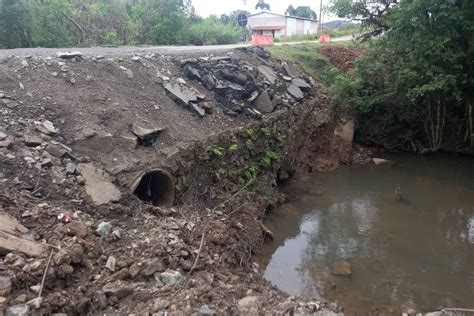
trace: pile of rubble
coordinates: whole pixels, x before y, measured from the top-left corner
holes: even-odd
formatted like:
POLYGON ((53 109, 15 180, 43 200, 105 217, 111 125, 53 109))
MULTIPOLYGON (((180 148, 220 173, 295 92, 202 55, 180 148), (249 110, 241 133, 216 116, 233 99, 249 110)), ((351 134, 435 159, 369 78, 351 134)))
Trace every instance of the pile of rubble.
MULTIPOLYGON (((178 61, 187 79, 198 83, 210 92, 215 94, 209 99, 215 100, 223 109, 226 114, 230 116, 245 115, 256 118, 260 118, 264 115, 280 109, 288 109, 307 97, 313 94, 313 89, 310 83, 314 84, 313 80, 300 74, 294 65, 270 60, 270 55, 261 48, 244 48, 229 53, 225 56, 190 58, 183 59, 178 61)), ((173 83, 167 77, 164 83, 164 87, 169 96, 179 104, 183 106, 187 106, 201 116, 212 112, 213 104, 205 100, 206 96, 180 77, 173 83)))
MULTIPOLYGON (((263 241, 260 224, 269 202, 256 194, 243 194, 223 207, 210 206, 198 195, 174 208, 153 207, 133 196, 128 187, 120 186, 117 175, 130 166, 140 166, 177 151, 178 143, 189 143, 280 110, 293 107, 312 94, 311 79, 299 74, 292 65, 269 59, 268 54, 258 48, 231 51, 224 55, 177 59, 153 54, 108 58, 102 56, 88 57, 76 52, 50 57, 11 58, 0 62, 0 223, 0 314, 14 315, 59 313, 82 314, 93 312, 154 312, 211 315, 219 313, 317 312, 328 307, 323 303, 300 300, 283 293, 265 281, 251 257, 263 241), (196 118, 187 107, 205 118, 196 118)), ((228 198, 229 191, 216 185, 203 191, 217 200, 228 198)))

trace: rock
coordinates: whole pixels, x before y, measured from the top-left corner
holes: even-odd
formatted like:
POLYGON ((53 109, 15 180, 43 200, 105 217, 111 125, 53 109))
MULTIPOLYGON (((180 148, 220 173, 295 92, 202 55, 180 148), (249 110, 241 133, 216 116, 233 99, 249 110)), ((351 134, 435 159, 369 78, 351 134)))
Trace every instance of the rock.
POLYGON ((28 233, 29 230, 24 226, 19 223, 18 223, 17 219, 10 215, 4 212, 0 212, 0 231, 1 231, 18 236, 28 233))
POLYGON ((53 123, 47 120, 43 120, 45 121, 39 123, 36 127, 38 131, 46 135, 51 136, 52 136, 58 133, 57 129, 54 127, 53 123))
POLYGON ((113 278, 117 280, 123 280, 128 279, 130 278, 130 274, 128 269, 126 268, 124 268, 122 269, 116 273, 112 275, 113 278))
POLYGON ((261 311, 262 306, 261 302, 259 298, 255 296, 248 296, 239 300, 237 307, 238 311, 242 313, 243 314, 257 314, 261 311))
POLYGON ((184 106, 188 106, 191 102, 196 103, 198 102, 198 98, 196 94, 190 88, 174 83, 165 83, 164 86, 165 90, 168 95, 172 99, 179 104, 184 106))
POLYGON ((88 235, 89 231, 88 227, 86 226, 78 220, 74 220, 66 226, 68 230, 71 235, 76 236, 80 238, 84 238, 88 235))
POLYGON ((9 136, 5 139, 0 141, 0 148, 11 148, 12 144, 13 144, 13 140, 14 140, 12 136, 9 136))
POLYGON ((16 305, 8 308, 5 312, 5 316, 28 316, 30 312, 30 309, 28 305, 24 304, 19 304, 21 305, 16 305))
POLYGON ((80 244, 76 243, 66 248, 63 248, 56 253, 53 257, 53 262, 55 262, 57 266, 58 265, 68 265, 72 263, 74 264, 81 263, 82 263, 85 258, 84 257, 84 247, 80 244))
POLYGON ((342 122, 335 130, 333 134, 343 140, 344 142, 348 144, 352 144, 353 142, 354 135, 355 129, 355 124, 354 120, 347 120, 346 122, 342 122))
POLYGON ((0 313, 3 313, 4 309, 7 305, 8 299, 5 297, 0 296, 0 313))
POLYGON ((191 107, 200 117, 204 117, 206 112, 205 109, 201 108, 199 105, 192 103, 191 102, 191 107))
POLYGON ((39 284, 37 285, 30 286, 30 289, 35 293, 39 293, 40 289, 41 288, 39 284))
POLYGON ((176 82, 181 85, 186 85, 186 81, 182 78, 178 78, 177 77, 176 82))
POLYGON ((295 99, 299 100, 303 98, 304 96, 304 95, 300 88, 299 88, 295 85, 291 83, 287 86, 288 91, 292 97, 293 96, 295 99))
POLYGON ((104 239, 107 239, 108 236, 112 227, 112 225, 108 222, 101 222, 96 230, 96 233, 104 239))
POLYGON ((162 273, 155 273, 155 279, 160 282, 164 285, 174 285, 179 283, 184 279, 182 275, 179 271, 168 270, 162 273))
POLYGON ((27 299, 27 295, 26 294, 23 294, 19 295, 12 300, 12 303, 17 304, 23 304, 25 303, 27 299))
POLYGON ((150 128, 146 128, 139 126, 133 123, 131 128, 133 134, 142 141, 147 142, 151 142, 155 140, 156 138, 161 132, 165 130, 165 128, 160 127, 150 128))
POLYGON ((65 169, 66 174, 71 175, 75 174, 76 170, 76 164, 71 162, 66 164, 65 169))
POLYGON ((6 133, 2 132, 0 132, 0 141, 5 140, 6 139, 8 135, 6 133))
POLYGON ((82 57, 82 53, 78 51, 75 51, 71 52, 59 52, 57 53, 57 57, 63 59, 71 59, 77 57, 82 57))
POLYGON ((12 285, 11 278, 7 276, 0 276, 0 296, 9 296, 10 294, 12 289, 12 285))
POLYGON ((378 158, 372 158, 373 163, 377 165, 388 164, 394 163, 392 162, 394 161, 378 158))
POLYGON ((16 251, 21 252, 29 256, 39 257, 45 254, 48 248, 44 245, 17 237, 7 233, 0 231, 0 252, 12 252, 16 251))
POLYGON ((42 144, 42 139, 39 137, 32 135, 25 135, 24 137, 24 141, 25 145, 32 147, 34 147, 38 146, 42 144))
POLYGON ((303 91, 310 91, 312 87, 304 80, 302 79, 297 78, 299 79, 294 79, 292 80, 292 84, 296 86, 302 90, 303 91))
POLYGON ((41 167, 50 167, 54 164, 53 163, 51 158, 47 158, 43 159, 40 163, 41 167))
POLYGON ((267 92, 265 91, 264 93, 263 91, 255 101, 254 107, 260 112, 267 113, 271 113, 273 110, 273 105, 271 100, 267 92))
POLYGON ((351 266, 349 262, 342 260, 344 261, 341 261, 334 263, 331 269, 331 274, 335 275, 336 276, 340 276, 351 277, 352 273, 351 268, 351 266))
POLYGON ((141 60, 141 57, 137 56, 133 56, 131 59, 133 60, 131 61, 137 62, 141 60))
POLYGON ((115 257, 111 256, 109 256, 105 266, 106 268, 113 272, 115 272, 115 269, 116 261, 115 257))
POLYGON ((187 64, 184 68, 184 72, 186 76, 187 77, 192 80, 201 80, 201 76, 198 70, 192 67, 191 65, 187 64))
POLYGON ((206 86, 206 88, 211 91, 215 89, 216 87, 216 83, 212 75, 208 74, 207 74, 202 77, 201 82, 205 88, 206 86))
POLYGON ((145 261, 144 261, 142 265, 141 271, 143 275, 148 276, 154 275, 157 272, 161 272, 165 270, 165 267, 160 259, 150 259, 145 261))
POLYGON ((208 316, 217 314, 215 310, 211 309, 210 309, 208 305, 204 305, 200 307, 198 312, 199 316, 208 316))
POLYGON ((411 308, 409 309, 408 309, 406 313, 410 316, 415 316, 417 313, 415 309, 411 308))
POLYGON ((261 65, 257 67, 259 72, 269 84, 275 84, 277 77, 276 73, 269 67, 264 65, 261 65))
POLYGON ((135 263, 131 265, 128 270, 130 274, 131 277, 133 278, 137 277, 140 273, 141 269, 139 265, 135 263))
POLYGON ((77 167, 77 172, 83 176, 85 180, 85 186, 86 192, 91 198, 93 203, 97 205, 101 205, 106 204, 110 202, 115 202, 119 201, 121 197, 121 193, 118 189, 113 183, 109 175, 104 171, 95 167, 91 164, 79 164, 77 167))
POLYGON ((118 298, 118 299, 122 299, 133 293, 133 290, 130 285, 124 282, 124 281, 119 280, 111 283, 106 284, 102 289, 102 290, 106 295, 110 296, 114 296, 118 298))
POLYGON ((57 158, 62 158, 66 155, 67 151, 65 148, 60 145, 53 144, 49 143, 45 149, 48 153, 57 158))
POLYGON ((35 309, 39 309, 40 308, 43 301, 43 299, 42 297, 38 297, 26 302, 26 304, 27 306, 32 307, 35 309))
POLYGON ((292 64, 286 64, 284 68, 286 72, 289 76, 294 78, 298 76, 298 71, 296 67, 292 64))

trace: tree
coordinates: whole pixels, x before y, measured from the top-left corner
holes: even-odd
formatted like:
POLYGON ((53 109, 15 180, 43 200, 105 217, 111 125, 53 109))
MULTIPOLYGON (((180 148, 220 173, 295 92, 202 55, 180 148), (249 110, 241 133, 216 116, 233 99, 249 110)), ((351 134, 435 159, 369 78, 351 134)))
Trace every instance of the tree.
POLYGON ((294 16, 296 15, 296 11, 294 7, 291 5, 289 5, 285 12, 285 15, 294 16))
POLYGON ((257 9, 261 9, 262 11, 267 10, 269 11, 270 10, 270 6, 269 4, 264 1, 266 0, 258 0, 258 1, 255 7, 256 11, 257 9))
POLYGON ((357 88, 359 122, 367 127, 378 125, 378 137, 387 143, 399 139, 401 143, 406 143, 408 139, 414 145, 415 141, 432 152, 444 147, 453 148, 468 140, 464 135, 472 135, 472 117, 473 73, 472 48, 474 23, 471 4, 466 1, 438 0, 405 0, 390 9, 383 15, 383 23, 386 27, 384 35, 375 41, 372 48, 365 58, 361 60, 353 78, 357 88))
POLYGON ((387 21, 388 16, 393 8, 397 5, 400 0, 380 0, 364 1, 342 0, 332 0, 328 8, 328 9, 339 17, 346 18, 356 21, 360 21, 363 27, 370 29, 365 38, 367 38, 379 35, 386 31, 389 27, 387 21))
POLYGON ((294 17, 295 16, 310 19, 316 20, 317 18, 317 14, 308 6, 300 6, 295 9, 294 17))
POLYGON ((31 33, 32 30, 31 25, 30 9, 28 1, 22 0, 0 0, 0 47, 8 48, 27 47, 31 46, 32 42, 31 33))

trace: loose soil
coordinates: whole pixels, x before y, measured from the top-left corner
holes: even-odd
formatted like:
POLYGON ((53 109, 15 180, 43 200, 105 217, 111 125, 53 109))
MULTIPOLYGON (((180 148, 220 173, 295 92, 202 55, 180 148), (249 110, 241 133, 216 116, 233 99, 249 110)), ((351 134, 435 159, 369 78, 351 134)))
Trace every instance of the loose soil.
POLYGON ((330 63, 345 73, 349 71, 354 66, 354 62, 362 56, 367 50, 366 48, 357 47, 353 47, 349 48, 341 46, 335 45, 319 47, 318 52, 324 55, 329 58, 330 63))
MULTIPOLYGON (((148 53, 140 56, 90 56, 83 59, 63 60, 53 57, 4 58, 0 60, 0 132, 7 136, 0 147, 0 210, 13 216, 30 231, 21 237, 48 245, 53 257, 46 274, 49 252, 37 259, 18 253, 6 253, 1 256, 0 274, 11 280, 12 287, 0 288, 0 312, 12 306, 26 304, 34 314, 66 313, 72 315, 119 312, 132 313, 212 314, 212 312, 238 314, 299 311, 305 313, 340 309, 318 301, 304 301, 281 292, 263 279, 252 257, 269 237, 262 227, 262 218, 281 197, 275 193, 277 170, 273 170, 246 184, 229 186, 225 181, 204 182, 194 181, 178 199, 172 208, 155 207, 138 199, 128 188, 129 174, 171 158, 184 149, 231 129, 244 129, 259 122, 258 118, 241 115, 230 115, 216 96, 196 82, 189 80, 187 85, 203 94, 202 98, 214 104, 212 112, 201 119, 189 109, 175 103, 164 91, 163 82, 184 78, 181 62, 187 58, 212 57, 204 55, 162 56, 148 53), (121 198, 104 204, 94 203, 86 192, 87 179, 70 167, 81 163, 92 163, 108 174, 121 193, 121 198), (152 147, 137 145, 136 137, 130 133, 132 124, 153 128, 165 128, 152 147), (58 131, 49 136, 39 132, 38 125, 45 120, 51 121, 58 131), (43 275, 46 275, 41 302, 30 301, 37 297, 43 275), (110 232, 101 235, 95 230, 104 223, 110 223, 110 232), (163 278, 169 273, 183 277, 171 280, 163 278), (70 221, 57 219, 61 213, 71 217, 70 221)), ((314 168, 323 170, 337 167, 341 157, 350 163, 350 145, 340 145, 335 118, 324 96, 315 94, 281 109, 276 115, 283 115, 295 107, 306 107, 309 115, 286 149, 277 178, 283 180, 294 174, 302 175, 314 168), (311 127, 315 117, 322 117, 321 128, 316 130, 311 127)), ((250 67, 265 65, 275 70, 280 78, 281 61, 270 60, 259 52, 244 49, 221 54, 249 63, 250 67)), ((208 170, 194 170, 205 176, 208 170)), ((268 86, 269 92, 281 89, 268 86)))

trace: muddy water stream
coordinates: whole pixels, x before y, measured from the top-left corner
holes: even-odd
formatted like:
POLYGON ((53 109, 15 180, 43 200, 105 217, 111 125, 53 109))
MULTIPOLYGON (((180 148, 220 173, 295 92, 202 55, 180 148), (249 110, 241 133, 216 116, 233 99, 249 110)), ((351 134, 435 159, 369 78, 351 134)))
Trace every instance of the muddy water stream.
POLYGON ((441 155, 425 157, 403 155, 390 158, 397 162, 393 165, 375 165, 343 167, 334 172, 317 174, 303 181, 289 184, 282 189, 292 200, 283 205, 265 223, 275 234, 275 241, 264 246, 262 258, 265 278, 286 292, 309 298, 322 298, 343 305, 347 314, 365 314, 372 312, 392 312, 396 314, 409 308, 426 311, 449 307, 474 308, 474 158, 441 155), (351 264, 352 274, 350 278, 331 275, 332 264, 344 259, 351 264), (401 201, 395 192, 398 185, 402 196, 401 201))

